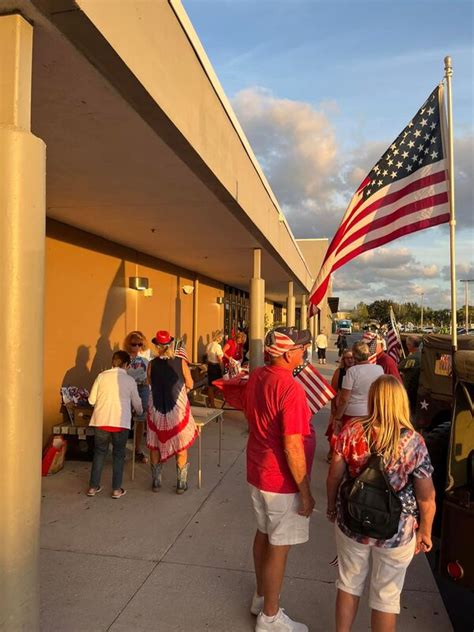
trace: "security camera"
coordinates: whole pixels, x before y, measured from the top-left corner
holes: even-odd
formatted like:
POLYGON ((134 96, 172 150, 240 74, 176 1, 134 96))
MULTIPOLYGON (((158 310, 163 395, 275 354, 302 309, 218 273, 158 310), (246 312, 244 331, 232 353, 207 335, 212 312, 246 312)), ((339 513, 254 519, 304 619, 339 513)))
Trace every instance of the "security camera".
POLYGON ((187 295, 192 294, 194 290, 194 286, 190 285, 186 285, 182 287, 183 293, 187 295))

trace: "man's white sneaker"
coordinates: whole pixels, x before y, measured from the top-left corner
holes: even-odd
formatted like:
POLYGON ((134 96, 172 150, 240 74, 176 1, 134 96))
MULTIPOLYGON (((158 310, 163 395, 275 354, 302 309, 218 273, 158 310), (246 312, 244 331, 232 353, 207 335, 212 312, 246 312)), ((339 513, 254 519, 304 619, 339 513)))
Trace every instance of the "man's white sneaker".
POLYGON ((308 632, 308 627, 304 624, 291 620, 281 607, 275 617, 268 617, 261 612, 258 616, 255 631, 256 632, 308 632))
POLYGON ((252 598, 252 600, 250 610, 251 614, 256 615, 257 615, 262 611, 264 602, 264 598, 263 596, 259 596, 255 591, 252 598))

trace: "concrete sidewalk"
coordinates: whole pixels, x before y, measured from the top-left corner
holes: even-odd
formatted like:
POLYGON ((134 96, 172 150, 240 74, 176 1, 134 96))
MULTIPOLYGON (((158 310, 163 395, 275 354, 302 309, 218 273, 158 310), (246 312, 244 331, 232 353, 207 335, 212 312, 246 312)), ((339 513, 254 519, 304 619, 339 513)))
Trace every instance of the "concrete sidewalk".
MULTIPOLYGON (((124 482, 129 494, 116 502, 110 498, 110 464, 103 475, 103 492, 95 498, 84 496, 91 464, 68 462, 62 472, 44 480, 42 520, 42 631, 47 632, 151 631, 164 632, 252 632, 255 619, 247 610, 255 586, 252 568, 252 542, 254 526, 245 479, 246 424, 241 413, 229 412, 225 414, 222 464, 217 468, 218 427, 215 423, 203 430, 203 488, 197 489, 196 447, 192 448, 190 489, 183 497, 175 494, 175 470, 173 462, 165 465, 163 490, 158 494, 151 494, 149 466, 138 465, 135 482, 129 481, 130 463, 127 467, 124 482)), ((328 414, 326 409, 315 418, 318 443, 313 481, 317 510, 312 519, 310 543, 292 548, 282 596, 283 604, 290 616, 306 623, 312 631, 333 631, 336 569, 328 564, 336 556, 332 528, 325 518, 326 443, 324 436, 328 414)), ((399 629, 405 632, 444 632, 452 629, 427 562, 421 555, 414 561, 409 570, 403 595, 399 629)), ((354 631, 369 630, 369 612, 364 598, 354 631)), ((321 368, 328 377, 336 367, 333 362, 321 368)))

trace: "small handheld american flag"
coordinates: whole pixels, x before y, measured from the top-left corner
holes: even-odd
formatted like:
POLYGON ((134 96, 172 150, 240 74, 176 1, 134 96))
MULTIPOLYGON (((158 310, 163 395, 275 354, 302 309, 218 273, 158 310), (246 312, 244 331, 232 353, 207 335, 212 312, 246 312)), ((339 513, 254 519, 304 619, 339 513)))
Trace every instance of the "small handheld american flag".
POLYGON ((180 339, 176 341, 175 352, 175 356, 178 357, 182 359, 189 364, 190 361, 185 347, 181 339, 180 339))
POLYGON ((387 348, 387 354, 391 357, 398 363, 400 360, 400 354, 405 355, 401 343, 400 337, 395 319, 395 317, 392 306, 390 309, 390 322, 386 336, 387 348))
POLYGON ((376 364, 377 358, 376 352, 377 342, 377 334, 374 332, 366 331, 362 338, 362 342, 364 342, 368 345, 369 349, 369 356, 368 361, 372 364, 376 364))
POLYGON ((309 407, 312 413, 315 414, 330 401, 336 396, 336 392, 332 387, 321 375, 312 364, 308 361, 294 369, 293 374, 295 378, 301 383, 305 391, 309 407))

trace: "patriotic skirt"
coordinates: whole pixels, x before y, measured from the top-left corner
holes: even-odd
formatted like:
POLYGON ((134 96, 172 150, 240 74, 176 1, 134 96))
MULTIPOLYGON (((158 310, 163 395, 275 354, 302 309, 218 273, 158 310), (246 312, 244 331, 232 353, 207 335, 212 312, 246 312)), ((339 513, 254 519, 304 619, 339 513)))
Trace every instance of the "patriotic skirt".
POLYGON ((198 433, 187 396, 185 386, 183 385, 175 405, 171 411, 164 413, 154 408, 151 396, 147 419, 147 447, 152 450, 159 450, 160 454, 160 460, 165 461, 177 454, 191 447, 195 440, 198 433))

